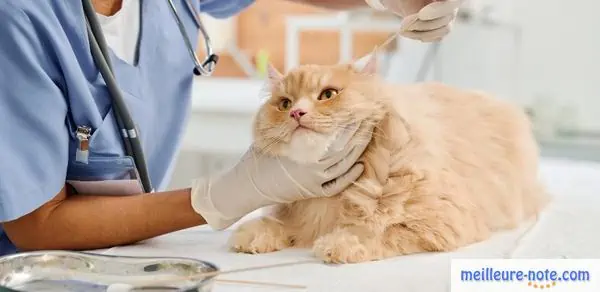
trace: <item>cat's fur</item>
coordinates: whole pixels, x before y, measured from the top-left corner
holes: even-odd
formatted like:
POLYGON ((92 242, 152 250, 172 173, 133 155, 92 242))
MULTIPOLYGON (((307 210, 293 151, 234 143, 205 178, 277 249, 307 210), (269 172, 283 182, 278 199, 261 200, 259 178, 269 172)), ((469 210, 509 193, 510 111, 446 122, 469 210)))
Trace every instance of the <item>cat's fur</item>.
POLYGON ((517 227, 520 222, 537 214, 546 205, 548 198, 538 180, 538 152, 528 118, 520 108, 480 92, 469 91, 434 83, 407 85, 386 84, 374 74, 375 62, 373 57, 363 70, 350 65, 324 66, 310 65, 302 66, 283 76, 271 68, 272 95, 257 114, 255 125, 255 145, 263 150, 262 155, 284 155, 300 162, 314 161, 324 154, 338 130, 356 121, 363 121, 363 130, 375 125, 371 141, 361 159, 366 169, 358 181, 341 193, 331 198, 313 199, 277 206, 272 215, 247 222, 234 232, 230 244, 235 251, 251 253, 266 253, 289 247, 312 247, 317 256, 327 262, 346 263, 369 261, 405 254, 434 251, 450 251, 488 238, 493 231, 517 227), (278 103, 282 97, 289 98, 295 107, 302 107, 308 112, 300 121, 317 131, 295 130, 297 123, 286 111, 278 111, 278 103), (339 94, 330 99, 316 100, 326 86, 340 89, 339 94))

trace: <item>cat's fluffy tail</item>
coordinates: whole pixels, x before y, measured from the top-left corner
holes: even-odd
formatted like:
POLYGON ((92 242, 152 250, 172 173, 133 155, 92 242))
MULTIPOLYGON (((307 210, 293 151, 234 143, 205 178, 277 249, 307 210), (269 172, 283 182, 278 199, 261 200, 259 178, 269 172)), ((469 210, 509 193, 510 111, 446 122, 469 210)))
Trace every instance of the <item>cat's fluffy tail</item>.
POLYGON ((525 219, 530 219, 539 215, 551 202, 553 197, 541 183, 535 183, 528 189, 524 190, 523 197, 523 207, 524 215, 525 219))

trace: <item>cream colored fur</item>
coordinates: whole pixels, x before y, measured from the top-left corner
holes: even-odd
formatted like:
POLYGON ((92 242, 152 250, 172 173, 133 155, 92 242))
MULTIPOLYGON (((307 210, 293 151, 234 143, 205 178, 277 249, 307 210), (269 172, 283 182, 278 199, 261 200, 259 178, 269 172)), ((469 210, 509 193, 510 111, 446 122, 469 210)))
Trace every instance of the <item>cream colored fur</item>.
MULTIPOLYGON (((317 159, 329 146, 340 129, 356 121, 376 126, 371 141, 361 160, 365 165, 365 171, 355 184, 335 197, 309 200, 277 206, 272 215, 243 224, 231 237, 231 247, 238 252, 265 253, 291 247, 312 247, 316 256, 327 262, 342 263, 362 262, 415 253, 453 250, 488 238, 492 232, 516 227, 522 221, 535 215, 543 209, 548 199, 538 181, 538 151, 527 117, 521 109, 483 93, 459 89, 436 83, 405 85, 386 84, 373 74, 372 69, 357 70, 350 66, 310 66, 301 66, 282 77, 272 71, 272 96, 259 112, 256 119, 255 133, 256 145, 263 150, 259 155, 282 155, 304 162, 317 159), (303 121, 316 131, 295 130, 296 124, 286 111, 280 111, 277 106, 282 97, 288 98, 296 105, 306 107, 307 113, 303 121), (339 94, 328 100, 316 100, 325 87, 339 88, 339 94)), ((364 139, 364 134, 355 139, 364 139)))

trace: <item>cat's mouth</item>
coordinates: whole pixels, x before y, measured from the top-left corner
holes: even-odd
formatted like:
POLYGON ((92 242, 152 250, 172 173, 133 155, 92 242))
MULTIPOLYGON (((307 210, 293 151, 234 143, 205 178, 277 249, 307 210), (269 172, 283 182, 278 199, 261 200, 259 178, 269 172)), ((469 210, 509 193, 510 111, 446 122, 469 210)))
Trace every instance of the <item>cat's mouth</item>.
POLYGON ((312 131, 314 132, 315 130, 305 125, 299 124, 298 124, 294 130, 293 131, 293 132, 302 131, 312 131))
POLYGON ((295 127, 293 128, 291 132, 292 134, 301 133, 310 133, 323 134, 327 134, 325 130, 320 128, 317 124, 315 124, 311 121, 299 121, 295 123, 295 127))

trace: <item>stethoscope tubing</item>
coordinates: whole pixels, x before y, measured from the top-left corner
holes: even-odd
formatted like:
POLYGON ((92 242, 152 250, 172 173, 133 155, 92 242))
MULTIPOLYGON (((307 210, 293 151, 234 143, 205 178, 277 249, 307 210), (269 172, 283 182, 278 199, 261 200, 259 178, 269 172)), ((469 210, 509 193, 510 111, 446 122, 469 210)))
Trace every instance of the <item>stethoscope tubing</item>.
POLYGON ((147 167, 144 153, 138 133, 134 122, 129 110, 126 105, 113 73, 112 68, 108 54, 108 47, 95 14, 95 11, 90 0, 82 0, 92 55, 112 97, 112 103, 116 119, 122 135, 126 154, 132 157, 138 172, 139 178, 145 193, 149 193, 153 192, 153 188, 147 167))
MULTIPOLYGON (((167 0, 168 4, 170 5, 170 9, 182 36, 186 45, 186 47, 190 56, 194 63, 194 74, 199 76, 205 74, 206 72, 203 67, 199 62, 196 52, 189 48, 193 48, 193 45, 190 39, 189 39, 187 31, 182 21, 172 0, 167 0)), ((188 5, 187 3, 186 1, 186 5, 188 5)))
MULTIPOLYGON (((124 145, 125 153, 133 158, 144 192, 148 193, 153 192, 153 188, 149 174, 143 150, 136 126, 124 100, 117 84, 110 58, 108 54, 109 50, 101 28, 96 17, 94 9, 90 0, 82 0, 88 35, 90 43, 90 49, 95 62, 106 84, 112 99, 112 103, 115 117, 123 139, 124 145)), ((168 0, 173 16, 186 45, 188 51, 194 63, 194 74, 200 76, 211 76, 218 61, 218 56, 213 52, 210 38, 204 27, 197 11, 188 0, 184 0, 204 38, 205 45, 207 56, 205 61, 200 63, 183 23, 172 0, 168 0)))

